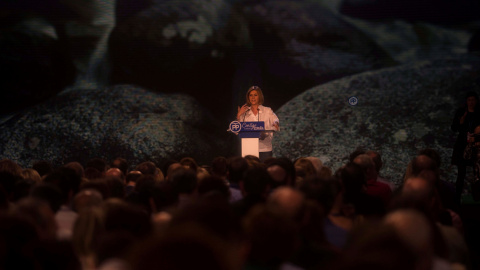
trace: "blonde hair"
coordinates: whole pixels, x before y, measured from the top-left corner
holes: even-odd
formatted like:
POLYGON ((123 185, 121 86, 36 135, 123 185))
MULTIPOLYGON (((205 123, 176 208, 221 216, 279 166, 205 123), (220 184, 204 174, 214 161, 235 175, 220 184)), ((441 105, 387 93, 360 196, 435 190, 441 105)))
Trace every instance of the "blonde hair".
POLYGON ((98 243, 98 239, 105 231, 104 222, 105 224, 105 212, 103 208, 96 206, 97 207, 86 208, 79 212, 79 214, 74 224, 72 239, 73 248, 79 256, 84 258, 90 256, 94 255, 94 250, 98 243))
POLYGON ((249 96, 250 92, 255 91, 257 91, 259 98, 259 105, 262 105, 264 101, 264 98, 263 93, 260 87, 256 86, 251 86, 248 90, 246 94, 246 101, 247 105, 251 106, 250 99, 249 101, 249 96))
POLYGON ((294 165, 297 171, 299 170, 301 171, 305 174, 305 178, 310 176, 314 176, 318 173, 315 167, 312 162, 312 161, 305 157, 299 157, 294 163, 294 165))

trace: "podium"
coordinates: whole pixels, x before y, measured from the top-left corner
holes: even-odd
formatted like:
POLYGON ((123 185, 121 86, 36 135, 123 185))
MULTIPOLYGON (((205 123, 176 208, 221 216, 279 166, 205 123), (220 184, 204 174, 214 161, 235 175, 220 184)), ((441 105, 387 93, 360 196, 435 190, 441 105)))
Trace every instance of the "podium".
POLYGON ((252 155, 258 157, 259 157, 259 138, 262 131, 265 131, 265 125, 263 121, 253 122, 245 122, 233 121, 232 123, 231 121, 228 132, 229 131, 238 135, 241 140, 241 156, 244 157, 248 155, 252 155))

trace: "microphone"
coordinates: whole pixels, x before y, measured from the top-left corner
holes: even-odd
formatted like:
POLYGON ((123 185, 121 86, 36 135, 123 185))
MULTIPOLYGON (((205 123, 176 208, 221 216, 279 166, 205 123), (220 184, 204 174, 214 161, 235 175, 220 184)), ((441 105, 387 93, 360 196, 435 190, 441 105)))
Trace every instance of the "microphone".
POLYGON ((246 113, 250 110, 250 106, 245 112, 243 115, 244 115, 243 122, 245 122, 246 113))

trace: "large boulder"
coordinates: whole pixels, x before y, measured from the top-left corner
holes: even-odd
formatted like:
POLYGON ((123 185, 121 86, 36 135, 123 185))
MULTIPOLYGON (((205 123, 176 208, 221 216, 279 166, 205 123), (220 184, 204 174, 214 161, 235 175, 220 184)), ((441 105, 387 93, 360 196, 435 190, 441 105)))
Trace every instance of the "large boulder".
POLYGON ((210 162, 216 153, 223 153, 226 127, 218 127, 207 112, 191 97, 180 94, 168 94, 153 93, 143 89, 127 85, 121 85, 106 89, 96 90, 80 89, 63 92, 52 99, 18 115, 0 126, 0 150, 2 157, 12 159, 24 166, 31 166, 35 160, 48 160, 59 166, 73 160, 83 163, 93 157, 100 157, 110 160, 116 157, 123 157, 133 164, 148 160, 160 163, 166 159, 172 159, 189 156, 201 162, 210 162))
POLYGON ((480 77, 480 58, 472 55, 465 55, 461 57, 419 62, 350 76, 315 87, 296 97, 283 106, 277 113, 281 121, 282 131, 276 134, 273 145, 275 156, 285 156, 293 159, 303 156, 316 156, 321 158, 325 164, 335 170, 347 162, 348 155, 358 147, 380 151, 384 161, 383 175, 399 184, 408 163, 420 149, 432 148, 438 151, 442 158, 442 170, 449 176, 447 180, 454 181, 456 170, 449 167, 453 144, 457 135, 450 130, 454 112, 464 101, 465 92, 460 89, 479 90, 476 83, 480 77), (350 97, 355 97, 358 103, 349 104, 350 97))

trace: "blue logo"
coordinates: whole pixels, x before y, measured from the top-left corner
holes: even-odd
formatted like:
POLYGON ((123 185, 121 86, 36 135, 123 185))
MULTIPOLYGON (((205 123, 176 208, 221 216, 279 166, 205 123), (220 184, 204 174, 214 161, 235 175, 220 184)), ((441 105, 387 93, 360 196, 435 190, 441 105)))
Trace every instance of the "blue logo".
POLYGON ((348 99, 348 103, 352 106, 354 106, 358 104, 358 100, 357 97, 353 96, 348 99))
POLYGON ((229 126, 230 130, 231 131, 235 133, 237 133, 241 131, 242 127, 240 122, 238 121, 232 121, 229 126))

